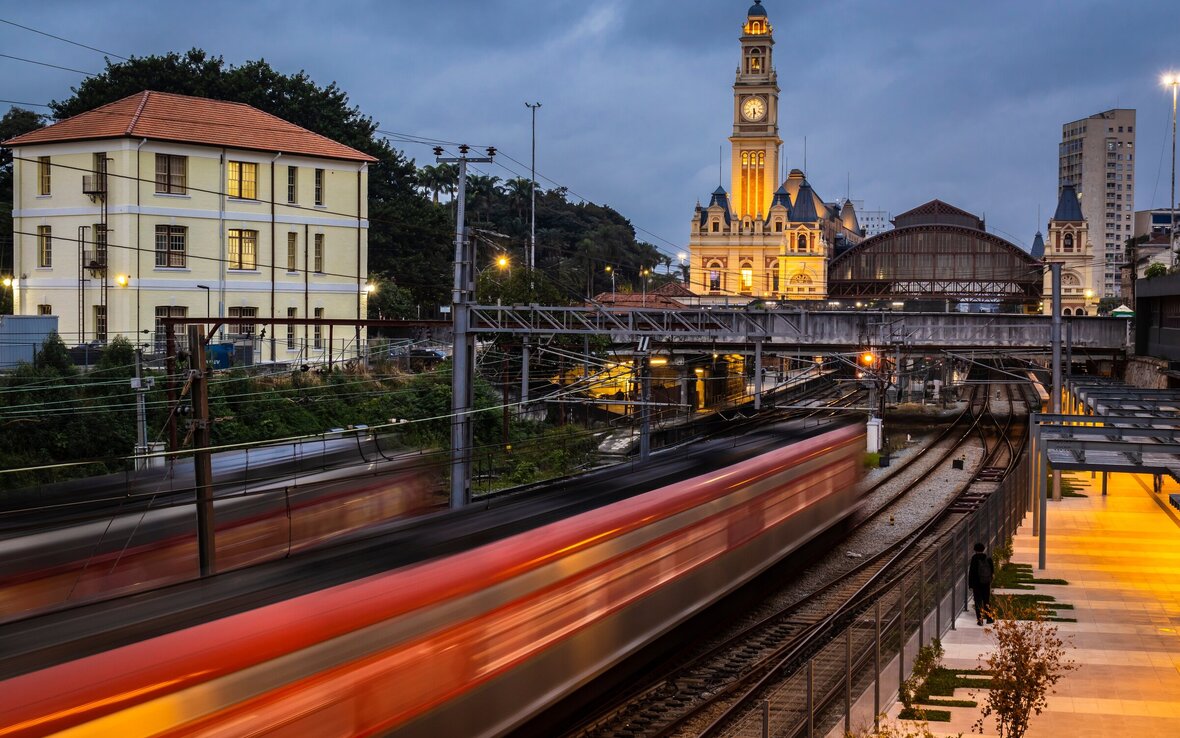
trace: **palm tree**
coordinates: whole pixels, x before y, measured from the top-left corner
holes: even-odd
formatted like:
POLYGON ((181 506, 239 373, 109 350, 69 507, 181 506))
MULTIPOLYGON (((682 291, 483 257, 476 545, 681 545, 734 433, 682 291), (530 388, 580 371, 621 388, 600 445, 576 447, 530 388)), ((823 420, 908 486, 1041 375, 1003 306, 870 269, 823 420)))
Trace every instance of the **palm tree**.
POLYGON ((484 221, 488 220, 488 215, 492 204, 499 193, 498 186, 499 178, 492 175, 468 175, 466 184, 469 206, 473 212, 482 213, 484 221))
POLYGON ((524 220, 524 212, 530 201, 532 190, 532 181, 526 178, 516 177, 505 182, 503 190, 507 198, 508 204, 516 214, 518 220, 524 220))

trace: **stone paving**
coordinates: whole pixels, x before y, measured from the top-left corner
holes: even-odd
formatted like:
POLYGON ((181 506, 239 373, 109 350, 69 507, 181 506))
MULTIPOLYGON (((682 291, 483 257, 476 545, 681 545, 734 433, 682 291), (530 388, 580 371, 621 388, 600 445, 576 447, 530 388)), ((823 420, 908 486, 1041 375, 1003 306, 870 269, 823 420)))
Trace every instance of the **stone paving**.
MULTIPOLYGON (((1049 698, 1047 710, 1031 719, 1028 738, 1055 736, 1082 738, 1113 736, 1180 736, 1180 514, 1167 506, 1167 493, 1180 491, 1174 481, 1166 480, 1162 497, 1152 495, 1150 475, 1111 474, 1106 498, 1101 495, 1101 475, 1064 474, 1084 496, 1049 502, 1046 570, 1037 570, 1037 539, 1032 536, 1030 515, 1016 537, 1014 561, 1033 565, 1035 577, 1067 579, 1068 585, 1036 585, 1036 592, 1053 595, 1058 601, 1072 604, 1077 622, 1056 624, 1078 669, 1066 674, 1049 698)), ((973 668, 990 644, 971 613, 962 613, 944 641, 946 667, 973 668)), ((978 708, 950 708, 951 723, 930 723, 934 735, 972 735, 978 708)), ((967 690, 957 690, 956 698, 972 698, 967 690)), ((985 736, 995 735, 995 724, 987 724, 985 736)), ((895 718, 900 707, 896 703, 888 712, 895 718)))

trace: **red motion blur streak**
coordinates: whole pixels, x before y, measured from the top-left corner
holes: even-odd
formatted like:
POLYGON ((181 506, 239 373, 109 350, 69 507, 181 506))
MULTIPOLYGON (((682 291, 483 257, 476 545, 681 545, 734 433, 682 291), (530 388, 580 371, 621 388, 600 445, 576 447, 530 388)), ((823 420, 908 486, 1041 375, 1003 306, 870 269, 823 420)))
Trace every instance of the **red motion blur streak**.
POLYGON ((747 541, 822 497, 856 482, 861 432, 843 428, 740 464, 442 560, 368 578, 9 680, 0 689, 0 735, 38 735, 80 724, 163 697, 175 703, 145 714, 172 714, 180 724, 136 725, 147 733, 189 734, 217 729, 263 735, 271 731, 309 733, 332 725, 338 734, 364 734, 398 725, 509 669, 592 621, 636 601, 650 590, 747 541), (397 642, 371 643, 373 652, 304 674, 295 662, 305 650, 346 634, 480 591, 732 493, 732 489, 770 483, 781 471, 810 464, 816 468, 788 485, 781 485, 669 534, 494 609, 397 642), (248 691, 229 683, 246 669, 248 674, 281 674, 282 682, 248 691))

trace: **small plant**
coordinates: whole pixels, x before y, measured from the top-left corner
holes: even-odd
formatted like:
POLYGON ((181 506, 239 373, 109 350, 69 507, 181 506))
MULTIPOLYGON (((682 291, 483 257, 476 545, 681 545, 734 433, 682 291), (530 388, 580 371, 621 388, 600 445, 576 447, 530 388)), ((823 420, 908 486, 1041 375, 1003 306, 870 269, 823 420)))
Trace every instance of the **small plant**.
POLYGON ((1167 275, 1168 271, 1167 267, 1163 264, 1159 263, 1153 263, 1145 270, 1144 275, 1146 279, 1151 279, 1167 275))
POLYGON ((941 666, 941 661, 945 653, 939 639, 935 638, 929 645, 925 645, 920 648, 915 658, 911 674, 901 685, 899 691, 899 697, 904 707, 900 717, 907 718, 925 719, 924 710, 920 707, 914 707, 923 686, 932 673, 941 666))
POLYGON ((1058 635, 1057 627, 1046 621, 1042 608, 1036 603, 1026 604, 1018 599, 996 600, 992 609, 997 621, 984 630, 995 643, 995 650, 981 659, 981 666, 991 672, 992 677, 980 718, 973 725, 976 731, 983 734, 986 718, 994 717, 999 738, 1023 738, 1032 716, 1040 714, 1047 704, 1047 697, 1064 673, 1077 668, 1076 662, 1066 657, 1065 644, 1058 635))
POLYGON ((993 550, 993 558, 995 565, 995 570, 998 571, 1009 563, 1014 553, 1013 539, 1010 535, 1002 545, 997 545, 993 550))

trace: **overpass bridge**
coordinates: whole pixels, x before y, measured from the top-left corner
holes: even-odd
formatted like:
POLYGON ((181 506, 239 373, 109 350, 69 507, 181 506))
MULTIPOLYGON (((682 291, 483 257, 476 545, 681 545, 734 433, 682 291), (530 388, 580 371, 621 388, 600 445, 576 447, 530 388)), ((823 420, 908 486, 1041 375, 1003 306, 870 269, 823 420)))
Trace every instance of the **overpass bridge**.
MULTIPOLYGON (((903 346, 912 351, 969 351, 991 353, 1047 353, 1050 349, 1051 316, 1035 315, 969 313, 922 313, 875 311, 813 311, 793 309, 697 308, 662 309, 646 308, 513 306, 471 306, 470 332, 485 335, 510 334, 525 337, 576 335, 608 336, 614 343, 638 343, 641 338, 662 346, 721 346, 738 348, 758 344, 765 350, 856 351, 867 346, 903 346)), ((1065 317, 1063 336, 1075 353, 1103 357, 1124 356, 1128 348, 1129 320, 1121 318, 1065 317)))

